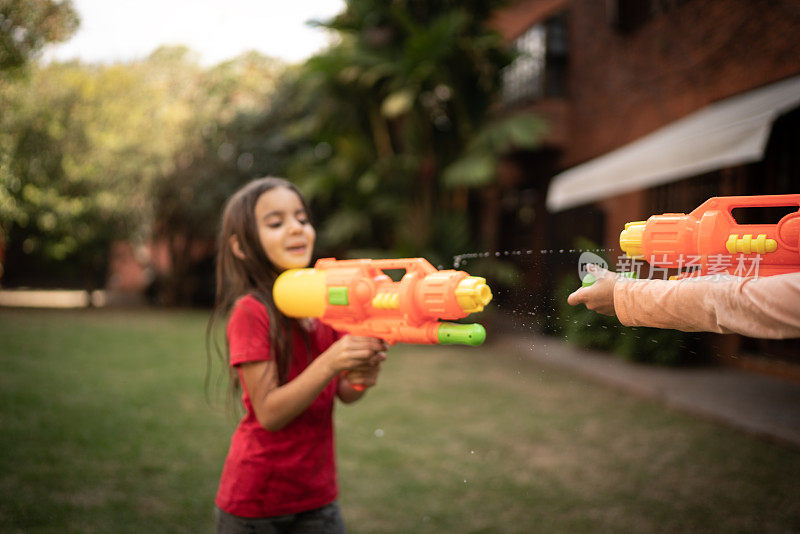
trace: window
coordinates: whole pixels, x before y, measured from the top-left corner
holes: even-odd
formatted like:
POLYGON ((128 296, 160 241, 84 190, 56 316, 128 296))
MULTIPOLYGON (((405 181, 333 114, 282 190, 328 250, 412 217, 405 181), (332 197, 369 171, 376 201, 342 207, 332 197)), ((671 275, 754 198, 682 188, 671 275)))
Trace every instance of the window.
POLYGON ((503 71, 503 102, 508 105, 550 96, 563 96, 566 91, 566 71, 568 52, 564 14, 552 18, 541 24, 534 25, 514 41, 514 47, 518 57, 503 71))

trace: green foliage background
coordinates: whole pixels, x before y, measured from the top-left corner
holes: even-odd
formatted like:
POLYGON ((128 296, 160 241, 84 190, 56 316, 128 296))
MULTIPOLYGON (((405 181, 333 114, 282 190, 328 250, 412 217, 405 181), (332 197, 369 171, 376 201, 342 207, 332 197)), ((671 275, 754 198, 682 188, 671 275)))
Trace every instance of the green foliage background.
MULTIPOLYGON (((158 301, 167 304, 190 303, 198 290, 194 275, 203 259, 197 253, 213 241, 222 202, 249 179, 270 174, 285 176, 297 182, 311 202, 318 229, 320 254, 339 256, 425 256, 436 264, 450 264, 454 255, 479 248, 479 198, 473 191, 492 183, 500 157, 510 151, 535 147, 544 131, 542 122, 528 114, 501 119, 490 113, 500 89, 501 71, 512 60, 499 35, 485 25, 490 13, 503 3, 495 0, 407 2, 351 0, 334 20, 317 23, 340 36, 338 42, 301 65, 287 65, 252 52, 211 68, 200 68, 187 48, 159 48, 143 61, 90 66, 76 62, 39 65, 34 47, 29 50, 24 75, 0 79, 0 95, 6 104, 0 117, 0 233, 7 246, 5 282, 24 282, 23 272, 38 283, 50 279, 92 286, 104 284, 110 244, 121 239, 132 242, 138 261, 158 274, 153 287, 158 301), (143 245, 153 242, 164 243, 171 267, 168 272, 159 271, 143 245)), ((58 33, 42 31, 51 40, 69 35, 78 19, 64 16, 58 33)), ((14 13, 34 16, 16 1, 14 13)))

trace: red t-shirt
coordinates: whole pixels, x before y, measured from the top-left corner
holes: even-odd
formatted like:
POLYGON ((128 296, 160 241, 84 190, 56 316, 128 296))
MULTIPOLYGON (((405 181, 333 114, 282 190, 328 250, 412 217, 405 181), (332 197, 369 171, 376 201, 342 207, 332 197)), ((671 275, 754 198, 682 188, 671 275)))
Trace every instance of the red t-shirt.
MULTIPOLYGON (((265 430, 257 420, 246 388, 242 380, 242 401, 247 411, 234 433, 224 466, 216 499, 217 506, 225 512, 242 517, 267 517, 298 513, 323 506, 333 501, 338 493, 336 478, 333 437, 333 402, 338 382, 335 378, 302 414, 279 431, 273 432, 265 430)), ((268 315, 264 305, 252 296, 246 296, 237 301, 228 323, 227 334, 232 366, 271 359, 268 315)), ((339 336, 333 329, 315 320, 310 336, 312 359, 324 352, 339 336)), ((309 360, 305 343, 300 333, 294 330, 294 353, 288 379, 293 379, 307 367, 309 360)))

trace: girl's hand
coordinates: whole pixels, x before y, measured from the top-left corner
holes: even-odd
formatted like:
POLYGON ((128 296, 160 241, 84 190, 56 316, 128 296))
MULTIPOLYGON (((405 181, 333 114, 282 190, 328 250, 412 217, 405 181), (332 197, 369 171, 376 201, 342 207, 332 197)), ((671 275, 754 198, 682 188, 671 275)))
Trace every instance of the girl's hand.
POLYGON ((331 345, 324 355, 328 360, 334 374, 338 374, 344 371, 350 371, 362 366, 378 363, 386 358, 384 352, 387 348, 386 342, 377 338, 346 335, 331 345))
POLYGON ((377 379, 380 369, 381 362, 387 358, 385 352, 379 352, 374 359, 367 363, 354 368, 343 377, 350 386, 357 386, 362 390, 366 388, 372 387, 377 383, 377 379))
POLYGON ((567 302, 571 305, 585 304, 588 309, 607 315, 615 315, 614 304, 614 290, 618 277, 616 274, 593 264, 588 264, 587 269, 589 273, 595 276, 596 280, 591 286, 580 288, 568 296, 567 302))

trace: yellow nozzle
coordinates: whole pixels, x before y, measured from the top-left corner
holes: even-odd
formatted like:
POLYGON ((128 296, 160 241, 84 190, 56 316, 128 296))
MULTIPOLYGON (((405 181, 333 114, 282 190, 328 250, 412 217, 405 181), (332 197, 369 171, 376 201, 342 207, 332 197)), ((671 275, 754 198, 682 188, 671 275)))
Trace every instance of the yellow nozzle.
POLYGON ((324 314, 327 302, 326 273, 310 268, 305 269, 289 269, 278 276, 273 287, 273 296, 275 304, 284 315, 295 318, 320 317, 324 314))
POLYGON ((645 227, 647 221, 635 221, 626 223, 624 230, 620 233, 620 246, 629 258, 643 258, 642 246, 643 234, 645 227))
POLYGON ((492 293, 484 278, 478 277, 468 276, 459 283, 455 291, 458 303, 464 312, 471 313, 482 311, 487 304, 492 300, 492 293))

